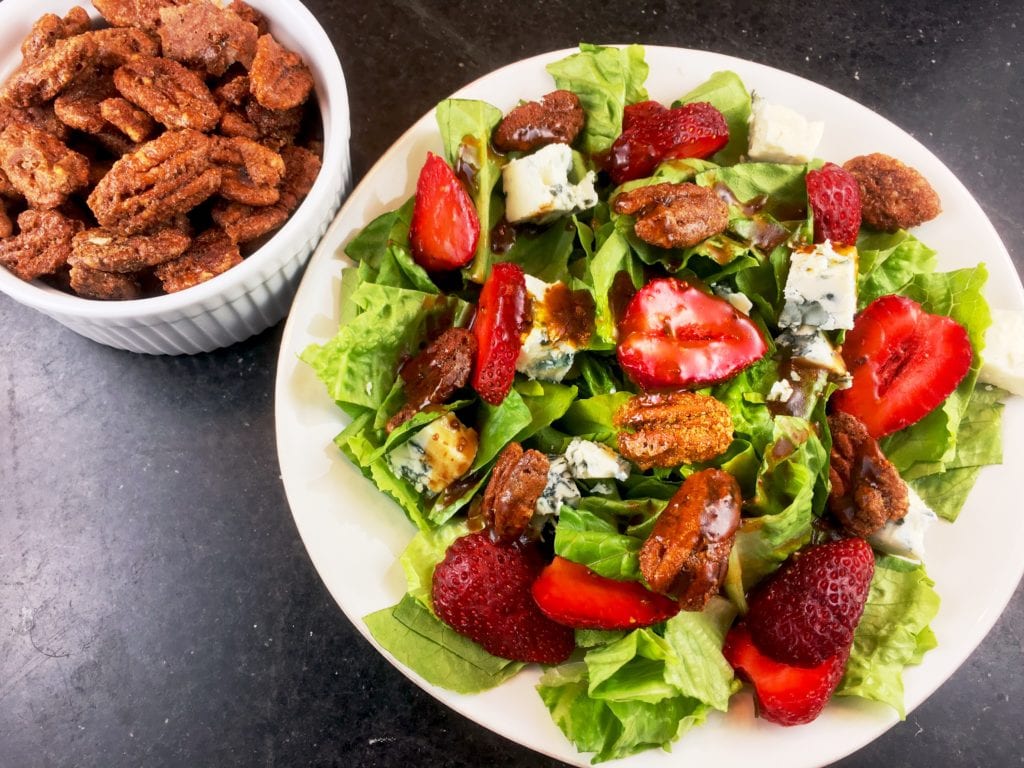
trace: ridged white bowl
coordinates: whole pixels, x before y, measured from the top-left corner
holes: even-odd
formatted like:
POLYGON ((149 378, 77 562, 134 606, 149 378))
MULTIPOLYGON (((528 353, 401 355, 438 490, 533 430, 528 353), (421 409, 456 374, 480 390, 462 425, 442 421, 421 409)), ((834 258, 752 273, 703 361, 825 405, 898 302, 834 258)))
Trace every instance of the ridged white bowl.
MULTIPOLYGON (((39 281, 24 282, 0 266, 0 290, 24 305, 37 309, 83 336, 120 349, 153 354, 190 354, 208 351, 241 341, 279 322, 287 313, 305 265, 352 184, 349 152, 350 120, 347 92, 341 65, 331 41, 308 9, 297 0, 247 0, 267 17, 272 34, 285 46, 300 53, 312 71, 324 134, 323 168, 308 196, 281 229, 237 266, 204 283, 177 293, 138 300, 106 302, 81 298, 50 287, 39 281)), ((62 15, 75 4, 83 5, 96 17, 88 0, 4 0, 0 5, 0 80, 4 80, 20 62, 20 43, 36 19, 46 11, 62 15)))

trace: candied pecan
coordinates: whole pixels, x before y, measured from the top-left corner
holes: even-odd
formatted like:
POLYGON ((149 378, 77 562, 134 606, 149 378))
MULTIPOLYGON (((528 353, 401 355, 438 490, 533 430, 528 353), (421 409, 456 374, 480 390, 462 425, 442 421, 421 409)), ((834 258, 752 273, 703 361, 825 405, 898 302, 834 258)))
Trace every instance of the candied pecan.
POLYGON ((259 35, 255 25, 242 19, 231 10, 222 8, 206 0, 198 0, 183 6, 161 8, 160 13, 161 25, 158 32, 162 43, 163 55, 188 65, 205 69, 211 75, 220 76, 233 64, 238 62, 247 68, 252 64, 259 35))
POLYGON ((31 127, 48 133, 62 141, 67 141, 70 135, 70 129, 56 115, 52 104, 48 103, 44 105, 34 105, 27 107, 16 107, 0 104, 0 126, 15 124, 31 127))
POLYGON ((0 263, 19 278, 29 281, 41 276, 54 273, 66 263, 71 253, 72 238, 82 227, 81 222, 67 217, 56 211, 39 211, 30 209, 21 213, 17 219, 19 234, 0 241, 0 263))
POLYGON ((135 152, 140 146, 119 130, 112 126, 106 126, 100 131, 89 136, 98 145, 102 147, 116 159, 135 152))
POLYGON ((676 467, 683 464, 708 460, 723 453, 731 443, 733 430, 730 412, 724 404, 709 395, 689 392, 662 393, 632 396, 614 415, 614 425, 619 428, 618 443, 622 455, 644 470, 654 467, 676 467))
MULTIPOLYGON (((283 147, 294 142, 301 128, 303 116, 302 106, 283 110, 269 109, 259 104, 254 98, 250 98, 244 109, 246 119, 254 126, 259 141, 278 151, 283 147)), ((241 131, 237 134, 252 138, 247 133, 241 131)))
POLYGON ((155 129, 156 123, 147 113, 137 108, 125 99, 118 97, 104 99, 99 105, 100 113, 105 120, 126 135, 134 142, 144 142, 155 129))
POLYGON ((242 258, 236 244, 220 229, 215 227, 204 231, 193 240, 191 245, 181 257, 156 266, 154 272, 167 293, 173 293, 193 286, 215 277, 240 263, 242 258))
POLYGON ((137 278, 130 274, 124 274, 93 269, 80 264, 75 264, 71 266, 69 275, 71 288, 75 293, 84 298, 104 300, 127 300, 139 298, 142 294, 141 286, 137 278))
MULTIPOLYGON (((226 109, 219 126, 219 132, 223 135, 230 138, 239 137, 258 141, 261 137, 260 133, 256 126, 237 110, 229 108, 226 109)), ((279 149, 282 144, 267 144, 273 148, 279 149)))
POLYGON ((134 272, 172 260, 182 255, 190 245, 192 239, 173 223, 148 233, 126 236, 102 228, 86 230, 77 234, 72 242, 73 252, 69 260, 72 266, 80 265, 96 270, 124 273, 134 272))
POLYGON ((114 27, 137 27, 151 32, 156 30, 160 22, 160 9, 166 7, 187 4, 193 0, 93 0, 93 4, 105 19, 114 27))
POLYGON ((683 610, 700 611, 717 592, 727 570, 729 556, 740 520, 742 498, 738 484, 731 474, 719 469, 707 469, 688 476, 657 519, 639 554, 640 570, 653 591, 677 596, 683 610))
POLYGON ((0 199, 5 198, 9 198, 13 199, 20 198, 21 196, 17 189, 11 183, 6 174, 0 165, 0 199))
POLYGON ((45 132, 30 127, 14 124, 8 126, 0 136, 0 166, 10 182, 28 201, 34 207, 42 209, 53 209, 64 203, 68 196, 88 184, 88 161, 84 156, 71 150, 57 138, 45 132))
POLYGON ((114 82, 121 95, 147 112, 159 122, 171 129, 188 128, 204 131, 213 131, 220 119, 220 111, 211 93, 201 78, 196 74, 177 62, 168 59, 140 56, 129 61, 114 71, 114 82))
POLYGON ((256 26, 259 35, 263 35, 268 33, 269 27, 265 16, 260 12, 242 0, 233 0, 227 8, 246 21, 256 26))
POLYGON ((883 526, 886 522, 903 518, 909 509, 909 499, 907 487, 894 466, 882 453, 876 440, 869 434, 865 425, 855 417, 844 413, 835 413, 827 417, 832 439, 829 474, 831 488, 828 500, 829 510, 846 531, 856 536, 867 537, 883 526))
POLYGON ((405 385, 406 404, 387 422, 387 431, 391 431, 428 406, 442 404, 457 390, 465 386, 469 378, 476 351, 475 335, 467 329, 454 327, 447 329, 424 349, 404 364, 400 373, 405 385))
POLYGON ((925 178, 915 169, 890 156, 880 153, 873 153, 851 159, 842 166, 857 179, 860 189, 863 221, 876 229, 887 231, 910 228, 935 218, 942 211, 938 195, 925 178))
POLYGON ((321 161, 319 157, 309 150, 298 146, 291 145, 283 148, 281 153, 285 166, 285 173, 281 188, 281 195, 278 203, 290 213, 295 210, 312 188, 321 168, 321 161))
POLYGON ((550 462, 544 454, 532 449, 524 451, 520 443, 512 442, 507 445, 499 455, 484 493, 481 511, 486 522, 500 539, 513 540, 522 535, 532 518, 536 504, 546 486, 550 462))
POLYGON ((251 92, 260 105, 270 109, 283 110, 294 108, 305 102, 313 88, 312 74, 299 55, 284 48, 269 33, 258 38, 255 56, 249 71, 251 92))
POLYGON ((112 27, 90 32, 90 37, 97 43, 97 59, 103 67, 114 68, 121 66, 136 56, 158 56, 160 52, 160 44, 155 36, 140 29, 121 27, 112 27))
POLYGON ((118 160, 89 196, 88 204, 99 223, 122 234, 135 234, 153 227, 193 208, 215 193, 220 186, 221 174, 210 162, 210 139, 197 131, 185 130, 167 132, 118 160))
POLYGON ((234 202, 220 201, 213 207, 211 215, 215 223, 223 229, 236 244, 243 244, 256 240, 283 225, 290 215, 287 210, 277 205, 262 207, 256 207, 234 202))
POLYGON ((634 227, 637 237, 644 241, 663 248, 683 248, 695 245, 707 238, 723 232, 728 224, 728 205, 711 189, 687 182, 678 184, 662 183, 638 188, 622 193, 615 198, 612 208, 618 213, 633 214, 637 216, 634 227))
POLYGON ((548 144, 557 143, 571 144, 583 127, 585 114, 578 97, 569 90, 557 90, 545 95, 540 102, 528 102, 513 109, 504 117, 495 130, 492 139, 493 146, 503 152, 513 151, 530 152, 548 144))
POLYGON ((211 160, 221 171, 222 179, 219 194, 226 199, 254 206, 264 206, 276 203, 280 197, 279 186, 285 171, 285 165, 281 155, 249 139, 237 137, 233 138, 213 137, 211 160))
POLYGON ((13 223, 8 214, 5 201, 0 196, 0 240, 10 237, 13 233, 13 223))
POLYGON ((23 107, 48 101, 59 94, 84 72, 90 69, 97 55, 97 46, 89 35, 80 35, 66 39, 58 40, 34 59, 24 60, 0 89, 0 101, 23 107))
POLYGON ((59 40, 69 38, 83 33, 89 30, 90 22, 87 11, 79 6, 73 6, 68 12, 63 19, 52 13, 46 13, 35 22, 29 34, 21 44, 21 51, 24 59, 29 60, 37 58, 48 50, 59 40))
POLYGON ((56 116, 67 126, 91 134, 99 133, 108 124, 101 112, 100 103, 106 99, 116 96, 117 91, 109 74, 98 72, 90 76, 80 78, 55 99, 53 105, 56 116))
POLYGON ((250 95, 248 75, 242 74, 236 74, 225 79, 213 89, 213 94, 217 100, 236 107, 243 107, 250 95))

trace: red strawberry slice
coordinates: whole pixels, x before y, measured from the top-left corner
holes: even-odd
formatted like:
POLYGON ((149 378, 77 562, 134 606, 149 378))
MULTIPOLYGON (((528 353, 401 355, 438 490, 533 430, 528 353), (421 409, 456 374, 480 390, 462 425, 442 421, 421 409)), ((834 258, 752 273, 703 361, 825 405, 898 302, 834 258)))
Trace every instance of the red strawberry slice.
POLYGON ((813 213, 814 227, 814 242, 819 243, 829 240, 836 244, 855 245, 861 222, 861 201, 859 184, 852 174, 834 163, 825 163, 821 169, 808 171, 806 178, 808 201, 813 213))
POLYGON ((410 243, 414 260, 425 269, 432 271, 443 271, 456 269, 465 265, 473 258, 479 238, 480 224, 474 204, 452 169, 442 158, 428 152, 427 159, 418 177, 414 207, 409 232, 410 243))
POLYGON ((874 571, 874 556, 870 546, 861 538, 851 538, 823 544, 806 549, 789 560, 750 600, 746 623, 758 649, 768 656, 783 663, 803 667, 814 667, 852 646, 853 634, 863 612, 874 571))
POLYGON ((613 580, 599 575, 581 564, 556 556, 532 585, 533 597, 542 612, 552 620, 570 627, 608 630, 637 628, 662 622, 678 613, 680 608, 677 602, 648 590, 638 582, 613 580))
POLYGON ((857 316, 854 327, 845 337, 842 354, 853 380, 852 386, 835 394, 831 400, 833 410, 851 414, 864 423, 872 437, 878 439, 916 422, 940 405, 956 388, 969 371, 973 351, 965 328, 949 317, 927 313, 918 303, 906 297, 888 295, 876 299, 857 316))
POLYGON ((500 404, 509 392, 515 376, 515 366, 522 343, 522 335, 526 322, 526 291, 524 271, 514 263, 501 263, 494 265, 482 288, 473 329, 477 344, 476 364, 474 369, 472 384, 482 399, 493 405, 500 404))
POLYGON ((512 660, 550 664, 560 663, 570 655, 575 645, 574 634, 571 629, 550 620, 541 613, 530 594, 530 587, 544 566, 536 543, 496 543, 485 530, 456 539, 448 549, 444 559, 436 566, 433 577, 432 598, 437 615, 459 633, 475 641, 491 654, 512 660))
POLYGON ((727 635, 723 651, 724 656, 740 676, 753 684, 758 715, 771 722, 786 726, 803 724, 814 720, 822 711, 842 679, 849 650, 842 651, 811 668, 804 668, 781 663, 761 653, 755 645, 746 626, 741 623, 734 626, 727 635))
POLYGON ((715 153, 728 143, 729 133, 727 122, 721 112, 708 102, 697 102, 668 109, 657 103, 648 101, 626 107, 623 120, 623 131, 613 144, 608 155, 606 164, 613 181, 617 184, 651 175, 660 163, 666 160, 681 158, 705 158, 715 153))
POLYGON ((634 295, 619 326, 618 360, 631 379, 645 389, 698 387, 727 379, 765 355, 767 346, 756 324, 723 299, 706 293, 688 282, 675 278, 660 278, 650 282, 634 295))

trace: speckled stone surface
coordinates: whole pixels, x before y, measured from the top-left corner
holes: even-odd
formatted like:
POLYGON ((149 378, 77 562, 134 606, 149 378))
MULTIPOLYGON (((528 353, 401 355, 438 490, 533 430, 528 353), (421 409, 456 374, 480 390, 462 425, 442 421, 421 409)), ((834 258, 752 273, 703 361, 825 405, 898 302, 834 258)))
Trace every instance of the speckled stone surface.
MULTIPOLYGON (((220 352, 183 358, 140 357, 99 346, 0 295, 0 766, 452 766, 558 766, 443 709, 377 655, 342 615, 319 580, 296 533, 280 481, 274 441, 273 388, 280 327, 220 352)), ((353 118, 352 151, 357 181, 405 128, 447 94, 481 74, 526 56, 580 42, 644 42, 706 49, 755 60, 816 80, 873 108, 916 136, 957 173, 988 214, 1019 267, 1024 266, 1024 184, 1024 7, 1018 2, 855 2, 581 3, 446 2, 309 0, 336 45, 348 78, 353 118)), ((1001 767, 1024 764, 1024 651, 1024 592, 1019 588, 1003 617, 965 665, 904 723, 837 765, 848 768, 884 765, 1001 767)))

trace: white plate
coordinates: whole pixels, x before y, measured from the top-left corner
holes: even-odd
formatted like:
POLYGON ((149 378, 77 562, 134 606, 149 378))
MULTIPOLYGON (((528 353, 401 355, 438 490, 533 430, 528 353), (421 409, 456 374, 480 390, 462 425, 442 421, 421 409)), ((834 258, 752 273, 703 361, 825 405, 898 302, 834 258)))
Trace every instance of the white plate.
MULTIPOLYGON (((399 206, 411 195, 427 150, 442 151, 432 112, 424 116, 389 149, 353 192, 317 249, 298 292, 284 333, 276 385, 276 420, 279 457, 287 495, 301 536, 318 572, 348 618, 372 644, 362 616, 397 602, 404 592, 404 580, 396 559, 415 531, 402 512, 335 449, 331 440, 347 422, 310 369, 296 358, 309 343, 327 341, 337 329, 339 274, 347 262, 338 250, 375 216, 399 206)), ((827 124, 819 156, 838 162, 871 151, 884 151, 919 169, 933 184, 943 202, 944 214, 914 233, 938 251, 942 269, 969 266, 982 254, 992 272, 986 293, 993 307, 1024 308, 1024 291, 1007 252, 983 212, 964 187, 934 155, 896 126, 852 100, 810 81, 751 62, 700 51, 648 46, 645 54, 651 69, 647 84, 651 97, 667 104, 721 69, 735 70, 750 89, 827 124)), ((1024 472, 1024 401, 1017 397, 1006 406, 1004 418, 1005 465, 985 469, 956 525, 936 525, 928 536, 928 569, 943 600, 934 627, 940 646, 904 674, 908 711, 919 704, 956 670, 983 638, 1011 597, 1024 569, 1024 518, 1008 500, 1016 496, 1014 478, 1024 472)), ((881 705, 845 698, 831 704, 817 722, 789 730, 753 718, 750 695, 737 696, 729 713, 685 735, 669 754, 655 749, 615 764, 625 766, 687 765, 699 756, 701 764, 722 767, 755 765, 770 753, 775 763, 795 768, 826 765, 868 743, 897 722, 894 712, 881 705)), ((476 696, 457 695, 429 685, 381 651, 414 683, 468 718, 527 747, 582 767, 589 762, 560 733, 534 689, 537 673, 529 670, 496 689, 476 696)), ((455 96, 484 99, 504 110, 554 89, 544 65, 573 52, 559 51, 525 60, 495 71, 459 91, 455 96)))

